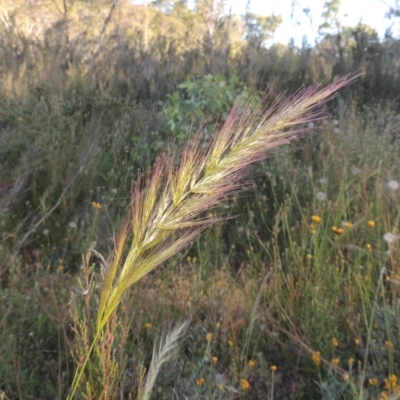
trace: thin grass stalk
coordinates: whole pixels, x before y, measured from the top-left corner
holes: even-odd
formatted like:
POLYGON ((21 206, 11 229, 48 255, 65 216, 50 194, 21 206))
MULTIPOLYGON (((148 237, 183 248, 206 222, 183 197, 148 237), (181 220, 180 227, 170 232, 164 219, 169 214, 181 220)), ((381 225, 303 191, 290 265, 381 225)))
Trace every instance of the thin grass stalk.
POLYGON ((246 336, 242 352, 242 360, 245 360, 247 355, 251 336, 253 332, 255 323, 259 317, 258 312, 259 314, 259 306, 261 302, 264 292, 267 286, 267 283, 272 272, 269 272, 264 278, 261 284, 258 292, 257 297, 253 305, 253 306, 248 327, 246 331, 246 336))
POLYGON ((143 385, 139 390, 137 400, 150 400, 150 396, 158 375, 163 365, 170 360, 178 346, 178 343, 188 328, 190 321, 185 321, 185 322, 176 327, 160 339, 159 343, 154 344, 152 360, 143 385))
MULTIPOLYGON (((367 340, 364 358, 363 363, 363 367, 360 382, 364 382, 365 377, 366 373, 366 369, 369 353, 369 349, 371 345, 372 340, 373 324, 375 315, 374 314, 375 307, 378 303, 378 299, 381 288, 383 284, 383 278, 386 271, 386 267, 382 267, 380 273, 378 283, 375 291, 374 298, 371 308, 370 320, 368 324, 367 333, 367 340)), ((362 400, 363 396, 363 389, 362 385, 359 389, 359 400, 362 400)))
MULTIPOLYGON (((139 178, 132 195, 131 209, 116 241, 115 250, 104 277, 97 315, 95 341, 99 338, 99 334, 117 308, 128 289, 151 271, 190 244, 206 229, 223 217, 208 217, 204 215, 223 201, 248 186, 250 179, 250 165, 266 158, 279 146, 305 134, 307 129, 294 127, 320 118, 323 105, 335 95, 337 91, 355 80, 355 76, 342 78, 324 87, 320 84, 316 84, 283 101, 281 97, 268 108, 261 106, 255 109, 251 101, 246 104, 239 104, 233 107, 224 124, 206 149, 200 132, 188 141, 182 152, 180 164, 177 168, 171 150, 159 155, 150 174, 139 178)), ((72 400, 77 384, 76 379, 80 380, 83 372, 78 370, 68 400, 72 400)))

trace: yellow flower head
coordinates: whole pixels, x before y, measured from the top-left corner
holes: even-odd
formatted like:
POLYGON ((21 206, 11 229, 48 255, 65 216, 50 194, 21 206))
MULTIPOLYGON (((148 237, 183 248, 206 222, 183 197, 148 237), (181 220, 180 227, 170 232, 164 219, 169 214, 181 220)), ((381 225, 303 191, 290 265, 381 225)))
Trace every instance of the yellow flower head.
POLYGON ((367 243, 366 246, 367 249, 370 250, 372 249, 372 245, 369 243, 367 243))
POLYGON ((196 384, 197 386, 201 386, 203 385, 205 381, 204 378, 199 378, 201 379, 196 380, 196 384))
POLYGON ((333 225, 332 230, 335 234, 340 235, 344 233, 344 229, 340 227, 334 226, 333 225))
POLYGON ((388 391, 382 391, 380 395, 379 400, 388 400, 389 398, 389 396, 388 391))
POLYGON ((151 329, 152 328, 152 324, 150 323, 146 323, 145 326, 146 329, 151 329))
POLYGON ((347 221, 347 222, 344 223, 344 225, 346 228, 350 228, 354 226, 353 225, 352 223, 347 221))
POLYGON ((369 385, 374 386, 375 386, 379 383, 378 382, 377 378, 369 378, 368 381, 369 385))
POLYGON ((240 388, 243 390, 248 390, 250 387, 250 382, 249 384, 248 380, 244 379, 240 379, 240 388))
POLYGON ((213 337, 212 333, 207 333, 206 335, 206 339, 209 343, 212 339, 212 335, 213 337))
POLYGON ((355 358, 349 358, 348 363, 350 367, 353 365, 355 360, 353 359, 355 358))
POLYGON ((227 342, 230 347, 232 347, 234 344, 235 343, 231 340, 227 340, 229 341, 227 342))
POLYGON ((387 379, 384 379, 385 385, 385 389, 387 390, 391 390, 396 388, 397 386, 397 376, 393 374, 387 379))
POLYGON ((334 347, 338 347, 339 344, 337 339, 335 337, 331 339, 332 344, 334 347))
POLYGON ((389 348, 393 348, 393 342, 389 340, 385 342, 385 343, 387 347, 387 348, 391 349, 389 348))
POLYGON ((306 258, 309 260, 312 260, 313 259, 313 255, 311 254, 307 254, 306 258))
POLYGON ((312 359, 314 363, 318 366, 321 364, 321 359, 320 352, 316 352, 312 355, 312 359))
POLYGON ((256 363, 255 362, 254 360, 249 360, 248 365, 250 368, 254 367, 256 363))
POLYGON ((218 362, 218 357, 214 356, 212 357, 212 361, 214 364, 218 362))
POLYGON ((335 358, 333 359, 332 360, 332 364, 336 365, 335 366, 339 365, 340 361, 340 359, 339 358, 335 358))
POLYGON ((371 228, 375 228, 376 224, 375 221, 371 220, 369 221, 368 222, 368 226, 371 228))
POLYGON ((100 203, 96 202, 93 202, 91 203, 93 207, 97 209, 101 209, 102 207, 100 203))
POLYGON ((276 365, 272 365, 270 368, 272 372, 275 372, 277 370, 277 366, 276 365))
POLYGON ((322 218, 317 215, 313 215, 311 218, 311 220, 315 223, 320 223, 322 219, 322 218))

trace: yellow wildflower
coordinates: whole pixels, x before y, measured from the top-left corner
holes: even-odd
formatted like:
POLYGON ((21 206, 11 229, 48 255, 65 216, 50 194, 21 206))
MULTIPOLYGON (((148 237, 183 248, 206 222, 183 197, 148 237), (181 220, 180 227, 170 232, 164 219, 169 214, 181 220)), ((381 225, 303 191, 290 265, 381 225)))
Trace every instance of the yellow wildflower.
POLYGON ((201 386, 203 385, 205 381, 204 378, 199 378, 201 379, 196 380, 196 384, 197 386, 201 386))
POLYGON ((385 342, 385 343, 387 347, 387 348, 391 349, 389 348, 393 348, 393 342, 389 340, 385 342))
POLYGON ((255 362, 254 360, 249 360, 248 365, 250 368, 254 367, 256 363, 255 362))
POLYGON ((332 230, 335 234, 340 235, 344 233, 344 229, 340 227, 334 226, 333 225, 332 230))
POLYGON ((145 326, 146 329, 151 329, 152 328, 152 324, 150 323, 146 323, 145 326))
POLYGON ((212 333, 207 333, 206 335, 206 339, 209 343, 212 339, 212 335, 213 337, 212 333))
POLYGON ((272 372, 275 372, 277 370, 277 366, 276 365, 272 365, 270 368, 272 372))
POLYGON ((212 361, 214 364, 218 362, 218 357, 214 356, 212 357, 212 361))
POLYGON ((385 389, 387 390, 391 390, 397 387, 397 376, 393 374, 387 379, 384 379, 385 385, 385 389))
POLYGON ((379 399, 380 400, 385 400, 389 399, 388 392, 386 391, 382 391, 384 392, 381 392, 379 399))
POLYGON ((240 388, 243 390, 248 390, 250 387, 250 382, 249 384, 248 380, 244 379, 240 379, 240 388))
POLYGON ((372 249, 372 245, 368 243, 367 242, 366 247, 369 251, 370 250, 372 249))
POLYGON ((321 359, 320 352, 316 352, 312 355, 312 359, 314 363, 318 366, 321 364, 321 359))
POLYGON ((221 325, 220 323, 216 323, 216 328, 219 329, 221 325))
POLYGON ((337 339, 334 337, 331 339, 332 344, 334 347, 338 347, 339 344, 337 339))
POLYGON ((309 260, 312 260, 313 256, 312 254, 307 254, 306 258, 309 260))
POLYGON ((353 359, 355 358, 349 358, 348 363, 350 367, 353 365, 355 360, 353 359))
POLYGON ((332 360, 332 364, 336 365, 335 366, 339 365, 340 361, 340 359, 339 358, 335 358, 333 359, 332 360))
POLYGON ((379 383, 378 382, 377 378, 369 378, 368 381, 369 385, 374 386, 375 386, 379 383))
POLYGON ((371 220, 369 221, 368 222, 368 226, 371 228, 375 228, 376 224, 375 221, 371 220))
POLYGON ((346 228, 350 228, 354 226, 353 225, 352 223, 347 221, 347 222, 344 223, 344 225, 346 228))
POLYGON ((356 345, 360 345, 361 342, 360 339, 355 339, 354 341, 356 345))
POLYGON ((101 209, 102 207, 100 203, 96 202, 93 202, 91 203, 93 207, 97 209, 101 209))
POLYGON ((234 344, 235 343, 231 340, 228 340, 228 344, 231 348, 234 344))
POLYGON ((311 218, 311 220, 315 223, 320 223, 322 219, 322 218, 317 215, 313 215, 311 218))

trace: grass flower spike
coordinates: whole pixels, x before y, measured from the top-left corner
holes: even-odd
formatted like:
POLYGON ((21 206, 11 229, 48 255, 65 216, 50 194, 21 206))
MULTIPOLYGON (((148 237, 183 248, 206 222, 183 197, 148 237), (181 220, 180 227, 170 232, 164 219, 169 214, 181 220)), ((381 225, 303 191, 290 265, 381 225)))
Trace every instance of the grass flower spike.
POLYGON ((314 120, 320 116, 320 111, 314 111, 316 106, 320 106, 334 95, 340 89, 354 79, 343 78, 325 87, 315 85, 284 101, 278 100, 265 111, 261 109, 249 112, 250 106, 246 107, 237 106, 232 109, 225 123, 208 148, 203 150, 201 135, 196 135, 182 151, 180 166, 176 168, 171 152, 159 156, 147 181, 142 177, 137 184, 132 197, 132 210, 125 223, 117 240, 116 249, 105 277, 99 305, 97 321, 97 330, 101 330, 120 302, 127 289, 155 268, 190 244, 200 233, 219 219, 204 217, 204 213, 214 207, 228 196, 235 194, 247 184, 250 170, 250 165, 267 157, 273 149, 303 135, 307 131, 303 128, 296 130, 287 130, 298 125, 314 120), (129 241, 132 232, 134 238, 129 241))

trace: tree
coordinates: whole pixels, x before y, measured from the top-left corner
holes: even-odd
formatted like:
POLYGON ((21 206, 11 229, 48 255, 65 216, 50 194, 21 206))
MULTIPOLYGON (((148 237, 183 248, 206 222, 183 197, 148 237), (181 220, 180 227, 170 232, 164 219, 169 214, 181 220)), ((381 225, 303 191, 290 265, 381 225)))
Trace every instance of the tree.
POLYGON ((325 2, 324 7, 325 9, 321 15, 325 20, 319 27, 319 33, 324 36, 328 34, 338 34, 342 29, 342 20, 343 16, 340 13, 341 4, 341 0, 330 0, 325 2))
POLYGON ((246 32, 246 38, 248 42, 260 46, 266 42, 269 39, 273 38, 274 33, 279 26, 282 22, 282 17, 279 15, 262 16, 249 12, 247 12, 244 17, 245 26, 246 32))

